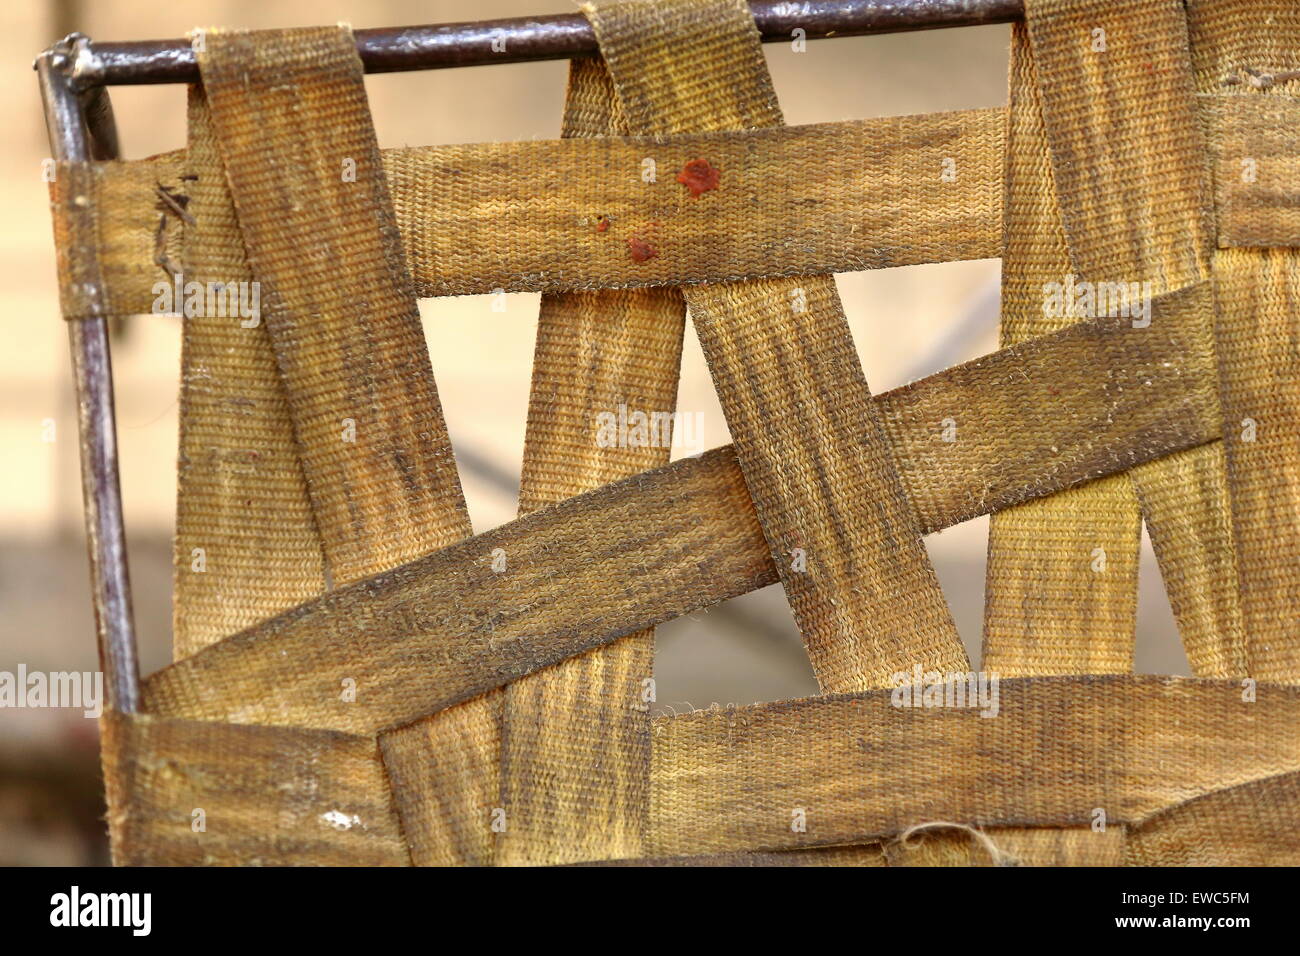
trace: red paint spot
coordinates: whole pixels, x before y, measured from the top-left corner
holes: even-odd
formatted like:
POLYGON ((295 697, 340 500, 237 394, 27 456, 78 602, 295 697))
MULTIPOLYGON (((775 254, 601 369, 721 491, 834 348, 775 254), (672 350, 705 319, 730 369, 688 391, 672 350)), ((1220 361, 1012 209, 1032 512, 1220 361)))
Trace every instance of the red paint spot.
POLYGON ((627 238, 627 242, 631 258, 636 262, 644 262, 658 255, 657 250, 646 241, 638 236, 634 235, 627 238))
POLYGON ((609 221, 607 217, 602 215, 602 216, 597 217, 596 231, 600 233, 606 232, 609 227, 609 221))
POLYGON ((677 181, 687 187, 693 197, 697 197, 705 192, 718 188, 720 181, 720 171, 711 165, 707 159, 696 159, 687 163, 677 177, 677 181))
POLYGON ((655 257, 660 253, 657 247, 658 239, 658 233, 661 223, 654 221, 643 223, 628 235, 626 240, 631 258, 636 262, 644 262, 655 257))

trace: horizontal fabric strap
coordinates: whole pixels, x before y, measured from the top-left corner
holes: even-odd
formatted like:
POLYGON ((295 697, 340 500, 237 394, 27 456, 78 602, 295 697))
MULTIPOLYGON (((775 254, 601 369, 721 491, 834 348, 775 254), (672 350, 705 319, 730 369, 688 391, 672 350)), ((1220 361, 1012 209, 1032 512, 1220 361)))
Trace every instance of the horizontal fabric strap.
MULTIPOLYGON (((402 725, 599 644, 774 582, 777 576, 730 445, 595 490, 323 597, 235 635, 157 673, 145 684, 146 709, 175 716, 372 732, 402 725), (356 701, 339 701, 340 681, 356 680, 356 701), (496 547, 505 551, 508 573, 491 571, 496 547)), ((874 399, 924 534, 1218 437, 1218 413, 1206 360, 1184 343, 1175 317, 1188 298, 1180 293, 1155 303, 1150 327, 1133 329, 1129 319, 1089 321, 941 373, 874 399), (954 423, 956 441, 945 441, 945 418, 954 423)))
MULTIPOLYGON (((881 865, 880 848, 869 843, 810 848, 821 840, 846 842, 896 835, 914 824, 943 819, 983 826, 999 849, 1023 857, 999 824, 1092 826, 1096 808, 1106 811, 1106 833, 1083 833, 1105 845, 1116 824, 1129 824, 1129 861, 1160 865, 1294 865, 1300 854, 1293 823, 1300 798, 1300 739, 1288 730, 1300 716, 1300 688, 1257 684, 1255 702, 1242 701, 1240 682, 1147 677, 1084 676, 1000 681, 997 717, 982 718, 976 709, 894 707, 889 690, 702 712, 655 720, 654 858, 627 862, 643 865, 881 865), (937 791, 937 768, 971 782, 937 791), (790 831, 793 809, 804 810, 805 834, 790 831), (810 847, 744 856, 742 851, 800 844, 810 847), (818 754, 816 775, 803 764, 818 754), (742 793, 727 789, 739 773, 742 793)), ((228 865, 255 862, 406 866, 408 859, 373 739, 326 731, 195 722, 109 711, 102 719, 110 825, 118 865, 228 865)), ((1079 862, 1082 846, 1059 862, 1079 862)), ((977 863, 979 847, 960 854, 977 863)))
MULTIPOLYGON (((1003 109, 986 109, 759 130, 639 139, 585 139, 389 149, 381 151, 407 258, 419 296, 487 293, 495 290, 552 292, 862 270, 920 263, 996 257, 1001 254, 1003 109), (675 179, 685 162, 706 157, 721 173, 720 186, 693 199, 675 179), (628 238, 648 243, 656 255, 641 262, 631 259, 628 238), (653 159, 656 183, 642 181, 645 159, 653 159), (955 181, 929 175, 937 162, 955 181)), ((83 164, 89 172, 58 176, 52 188, 59 255, 75 262, 98 250, 102 302, 91 310, 68 270, 61 271, 66 316, 148 313, 158 296, 153 287, 179 265, 188 171, 183 151, 144 160, 83 164), (93 206, 94 216, 72 229, 67 211, 82 209, 81 199, 93 206)), ((1300 112, 1299 106, 1242 96, 1198 96, 1218 165, 1219 245, 1300 245, 1300 180, 1290 172, 1300 161, 1294 123, 1273 126, 1276 111, 1300 112), (1241 184, 1242 158, 1262 157, 1255 185, 1241 184)))
MULTIPOLYGON (((494 290, 553 292, 717 281, 775 275, 796 275, 992 257, 998 254, 1002 109, 988 109, 728 133, 629 138, 581 138, 382 150, 382 159, 407 257, 420 296, 488 293, 494 290), (677 178, 687 163, 704 158, 720 173, 719 185, 695 197, 677 178), (634 260, 631 240, 645 244, 634 260)), ((171 277, 153 262, 160 249, 178 261, 181 216, 159 197, 160 187, 184 197, 185 153, 171 153, 140 162, 96 163, 95 205, 103 208, 99 250, 116 312, 151 312, 154 282, 171 277), (160 239, 158 223, 169 217, 160 239)))
POLYGON ((980 707, 898 706, 893 689, 714 710, 658 719, 654 725, 650 843, 652 856, 854 843, 899 833, 913 825, 940 820, 983 826, 1091 826, 1103 810, 1106 827, 1135 822, 1191 796, 1300 768, 1300 688, 1260 684, 1255 700, 1244 700, 1241 682, 1109 675, 1001 680, 996 715, 983 717, 980 707))
POLYGON ((316 865, 409 865, 410 857, 393 808, 388 784, 374 739, 326 731, 196 722, 106 711, 100 722, 110 835, 115 865, 231 865, 305 863, 316 865))

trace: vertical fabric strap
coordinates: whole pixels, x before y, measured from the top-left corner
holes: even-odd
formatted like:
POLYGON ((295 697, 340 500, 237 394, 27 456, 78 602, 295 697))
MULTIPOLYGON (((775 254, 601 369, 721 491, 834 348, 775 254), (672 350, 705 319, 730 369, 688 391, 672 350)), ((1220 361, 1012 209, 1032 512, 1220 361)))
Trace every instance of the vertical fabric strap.
MULTIPOLYGON (((175 207, 185 214, 182 273, 173 278, 171 309, 183 313, 177 511, 174 545, 174 657, 178 660, 292 606, 317 596, 325 590, 324 558, 302 468, 294 443, 293 425, 270 338, 260 314, 260 296, 253 296, 253 274, 248 264, 207 103, 201 87, 189 88, 186 171, 175 207), (213 292, 214 309, 207 308, 209 287, 213 292), (198 305, 186 314, 186 298, 198 305)), ((177 214, 170 205, 163 216, 177 214)))
POLYGON ((364 578, 469 536, 470 527, 386 184, 351 30, 343 26, 259 32, 207 31, 198 59, 226 172, 253 274, 260 281, 264 315, 273 341, 329 569, 336 585, 364 578))
MULTIPOLYGON (((1133 666, 1140 531, 1140 517, 1130 478, 1123 474, 994 513, 990 520, 982 669, 1008 677, 1090 673, 1131 673, 1133 666)), ((1007 347, 1085 320, 1068 308, 1047 315, 1043 289, 1050 283, 1065 284, 1072 269, 1053 180, 1036 73, 1023 23, 1012 28, 1007 139, 1004 167, 1004 245, 1002 265, 1001 340, 1007 347)), ((1064 417, 1072 412, 1064 404, 1053 412, 1064 417)))
MULTIPOLYGON (((406 266, 365 94, 362 69, 350 29, 344 26, 249 33, 208 32, 198 58, 221 154, 253 275, 260 281, 264 314, 284 387, 329 573, 336 585, 362 579, 463 539, 472 533, 430 365, 414 291, 406 266)), ((466 711, 428 722, 396 740, 413 742, 402 754, 391 740, 381 747, 386 770, 396 784, 398 815, 405 822, 423 797, 472 803, 476 791, 458 787, 464 778, 494 780, 478 773, 481 755, 466 742, 490 738, 492 728, 470 702, 466 711)), ((466 813, 418 814, 443 826, 408 842, 412 848, 463 848, 466 813)))
MULTIPOLYGON (((1218 294, 1215 333, 1232 510, 1234 543, 1251 676, 1264 680, 1300 683, 1300 425, 1300 249, 1230 248, 1215 251, 1214 270, 1218 294)), ((1216 0, 1193 0, 1188 10, 1199 91, 1236 94, 1228 98, 1246 107, 1249 97, 1294 98, 1300 96, 1300 6, 1286 0, 1257 0, 1249 4, 1231 4, 1216 0), (1252 78, 1292 76, 1284 82, 1252 82, 1252 78)), ((1247 159, 1265 165, 1270 159, 1234 155, 1225 166, 1239 176, 1247 159)), ((1256 188, 1265 189, 1266 175, 1258 175, 1256 188)))
MULTIPOLYGON (((1213 244, 1212 193, 1193 84, 1184 7, 1179 0, 1027 0, 1026 21, 1037 72, 1054 179, 1073 266, 1080 281, 1098 284, 1120 283, 1140 300, 1190 288, 1200 304, 1187 314, 1187 330, 1204 356, 1213 356, 1213 296, 1208 282, 1213 244)), ((1222 447, 1209 445, 1140 466, 1131 472, 1189 659, 1203 666, 1234 660, 1243 640, 1222 447)))
MULTIPOLYGON (((511 865, 539 865, 642 856, 647 823, 654 632, 651 628, 564 662, 505 687, 501 753, 501 800, 507 826, 496 842, 496 862, 511 865)), ((658 427, 644 444, 598 441, 600 416, 643 416, 656 423, 675 409, 686 308, 677 288, 544 295, 541 301, 520 492, 520 515, 669 462, 669 433, 658 427)), ((566 137, 627 134, 608 72, 599 60, 572 60, 562 134, 566 137)))
MULTIPOLYGON (((416 864, 548 864, 641 856, 647 810, 649 751, 649 704, 643 699, 653 667, 653 631, 644 631, 381 737, 384 758, 394 781, 403 822, 416 864)), ((597 415, 619 407, 648 412, 671 412, 675 404, 684 318, 682 296, 674 289, 548 295, 542 299, 521 491, 521 514, 668 462, 668 446, 602 447, 597 441, 597 415)), ((597 136, 623 132, 607 70, 595 60, 572 63, 563 135, 597 136)), ((520 555, 484 555, 507 575, 520 555)))
MULTIPOLYGON (((1008 677, 1093 673, 1130 673, 1133 667, 1140 519, 1130 479, 1121 474, 994 513, 990 518, 982 670, 1008 677)), ((1068 308, 1049 316, 1043 306, 1045 285, 1065 283, 1072 269, 1043 126, 1038 79, 1024 23, 1012 26, 1004 181, 1001 340, 1007 347, 1085 320, 1068 308)), ((993 829, 988 835, 1001 854, 1022 864, 1073 866, 1116 865, 1123 856, 1125 833, 1120 826, 1098 833, 1086 827, 1056 828, 993 829)), ((983 865, 993 862, 986 850, 964 833, 943 831, 928 836, 918 850, 891 846, 890 865, 983 865)), ((1065 405, 1055 413, 1069 415, 1065 405)))
MULTIPOLYGON (((919 664, 924 670, 966 670, 969 664, 922 543, 919 523, 896 472, 855 351, 832 276, 686 287, 684 293, 734 439, 742 471, 823 691, 844 692, 888 685, 894 674, 919 664)), ((782 121, 750 10, 741 0, 614 0, 582 5, 592 23, 632 133, 659 134, 781 125, 782 121)), ((695 197, 683 201, 707 203, 728 185, 728 173, 700 157, 678 173, 695 197)), ((655 230, 672 231, 670 215, 643 236, 629 236, 631 252, 652 253, 655 230)))
POLYGON ((498 761, 500 734, 500 691, 492 691, 378 737, 382 758, 391 783, 398 814, 415 866, 491 865, 493 857, 494 814, 498 812, 498 761))

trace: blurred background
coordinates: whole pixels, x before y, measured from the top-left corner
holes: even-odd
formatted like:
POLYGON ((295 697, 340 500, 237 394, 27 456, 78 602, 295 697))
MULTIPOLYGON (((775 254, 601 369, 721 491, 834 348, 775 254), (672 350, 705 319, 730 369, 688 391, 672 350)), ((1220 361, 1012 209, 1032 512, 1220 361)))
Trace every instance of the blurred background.
MULTIPOLYGON (((91 670, 97 666, 83 535, 74 399, 65 330, 59 316, 47 194, 40 163, 49 154, 31 58, 72 29, 102 41, 178 37, 197 25, 260 28, 347 22, 358 28, 487 19, 572 11, 569 0, 166 0, 27 0, 0 5, 0 93, 8 126, 0 166, 0 322, 9 345, 0 358, 0 670, 91 670)), ((812 41, 801 54, 784 43, 764 49, 789 124, 1005 105, 1009 26, 812 41)), ((427 340, 476 532, 488 530, 515 517, 538 296, 510 295, 505 312, 494 311, 487 296, 421 301, 427 340)), ((113 341, 122 480, 142 670, 149 673, 170 661, 170 541, 174 522, 180 320, 146 314, 128 320, 113 341)), ((996 349, 999 262, 986 260, 843 275, 836 277, 869 384, 876 393, 996 349)), ((106 863, 96 724, 77 711, 4 709, 0 711, 0 865, 106 863)), ((815 684, 781 589, 773 586, 658 629, 656 675, 660 711, 813 695, 815 684)), ((375 76, 366 78, 381 147, 552 138, 558 136, 567 64, 549 62, 375 76)), ((927 538, 927 545, 972 660, 979 656, 987 519, 978 519, 927 538)), ((113 88, 112 94, 125 157, 138 158, 185 146, 184 89, 179 86, 113 88)), ((1188 674, 1149 546, 1144 540, 1137 662, 1139 672, 1188 674)), ((688 328, 678 408, 703 414, 705 447, 730 441, 698 344, 688 328)))

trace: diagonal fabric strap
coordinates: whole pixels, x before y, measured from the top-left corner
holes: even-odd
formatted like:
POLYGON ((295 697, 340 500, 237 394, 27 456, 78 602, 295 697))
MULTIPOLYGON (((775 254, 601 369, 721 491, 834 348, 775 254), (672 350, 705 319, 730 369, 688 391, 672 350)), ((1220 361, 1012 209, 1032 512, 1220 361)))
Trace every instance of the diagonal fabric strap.
MULTIPOLYGON (((185 180, 183 271, 171 285, 172 290, 197 282, 203 306, 183 318, 176 534, 174 541, 174 656, 176 660, 325 591, 324 558, 302 468, 294 442, 293 424, 271 341, 252 290, 254 277, 248 264, 207 103, 200 86, 189 89, 187 172, 185 180), (207 309, 209 287, 222 308, 207 309), (214 288, 231 290, 218 299, 214 288)), ((183 312, 184 302, 171 304, 183 312)))
MULTIPOLYGON (((951 669, 967 666, 966 656, 922 543, 918 521, 893 464, 883 427, 873 408, 832 277, 824 276, 690 287, 684 293, 731 430, 749 491, 822 689, 833 692, 884 686, 892 673, 914 665, 951 669)), ((738 0, 613 0, 585 5, 632 131, 653 134, 782 125, 749 6, 738 0)), ((716 170, 701 156, 707 176, 696 201, 708 204, 714 192, 728 189, 728 170, 716 170)), ((690 181, 691 164, 680 175, 690 181)))
MULTIPOLYGON (((401 726, 602 643, 778 580, 731 445, 597 489, 326 596, 211 646, 153 675, 144 685, 145 708, 176 716, 371 731, 401 726), (352 703, 340 703, 334 690, 347 675, 368 689, 352 703), (493 551, 514 555, 509 575, 492 572, 493 551), (293 673, 284 673, 285 655, 296 661, 293 673)), ((1188 296, 1180 292, 1154 304, 1152 328, 1134 331, 1127 320, 1087 322, 966 364, 875 399, 925 534, 1032 497, 1053 492, 1216 437, 1212 366, 1196 364, 1174 320, 1188 296), (939 451, 933 435, 936 408, 969 408, 971 439, 951 458, 939 451), (1050 390, 1065 391, 1076 416, 1040 415, 1050 390)))
POLYGON ((282 377, 330 574, 336 584, 357 580, 468 536, 471 532, 430 366, 411 279, 406 269, 350 28, 334 27, 247 33, 208 31, 198 59, 226 174, 282 377))

